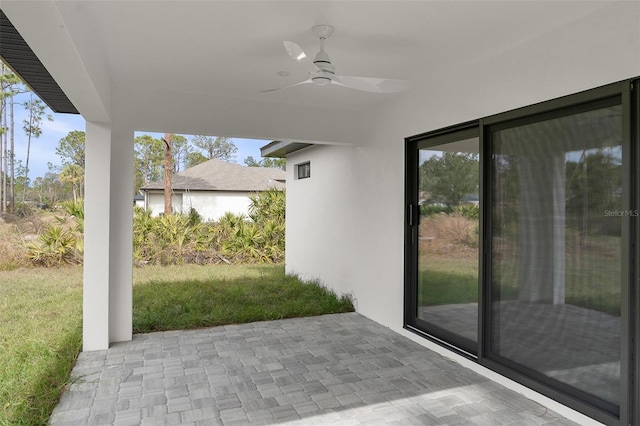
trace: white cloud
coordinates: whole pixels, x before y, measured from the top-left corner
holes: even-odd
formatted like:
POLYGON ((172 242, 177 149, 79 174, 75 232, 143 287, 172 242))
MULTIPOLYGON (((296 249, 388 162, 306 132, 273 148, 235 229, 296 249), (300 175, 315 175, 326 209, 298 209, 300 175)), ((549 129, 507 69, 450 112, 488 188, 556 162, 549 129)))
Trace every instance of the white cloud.
POLYGON ((57 120, 51 121, 45 120, 42 124, 42 130, 43 134, 46 133, 54 133, 58 134, 62 137, 66 136, 70 131, 77 130, 84 130, 75 128, 73 124, 66 121, 61 121, 57 120))

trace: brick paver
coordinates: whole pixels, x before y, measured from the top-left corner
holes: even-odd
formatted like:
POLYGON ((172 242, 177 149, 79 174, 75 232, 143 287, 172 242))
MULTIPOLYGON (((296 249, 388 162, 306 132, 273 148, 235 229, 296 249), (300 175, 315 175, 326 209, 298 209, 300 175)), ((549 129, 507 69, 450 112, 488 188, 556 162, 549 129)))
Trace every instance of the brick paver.
POLYGON ((51 425, 88 424, 144 425, 177 424, 212 425, 273 424, 284 423, 298 425, 331 424, 356 425, 395 424, 439 425, 460 424, 493 425, 576 425, 552 411, 467 369, 356 313, 349 313, 227 326, 196 330, 163 332, 135 335, 131 342, 115 344, 108 350, 81 353, 72 373, 73 383, 63 395, 50 420, 51 425))

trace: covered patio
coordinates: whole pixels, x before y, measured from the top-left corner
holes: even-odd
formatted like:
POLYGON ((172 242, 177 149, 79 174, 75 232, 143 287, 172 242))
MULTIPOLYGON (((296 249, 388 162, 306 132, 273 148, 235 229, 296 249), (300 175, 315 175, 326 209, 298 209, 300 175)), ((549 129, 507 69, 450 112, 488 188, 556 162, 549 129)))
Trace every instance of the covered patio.
POLYGON ((82 353, 73 371, 73 383, 60 402, 49 421, 51 425, 91 425, 95 424, 142 425, 178 424, 189 425, 293 424, 304 425, 346 424, 351 425, 395 424, 400 425, 444 425, 463 424, 486 425, 577 425, 551 409, 437 354, 357 313, 348 313, 183 331, 175 331, 136 335, 131 342, 113 344, 110 349, 82 353))
MULTIPOLYGON (((514 112, 554 101, 565 109, 605 100, 617 109, 621 140, 603 144, 623 147, 620 177, 624 212, 637 212, 639 98, 633 79, 640 75, 640 3, 631 1, 193 1, 2 1, 2 56, 14 52, 13 67, 59 112, 80 113, 86 120, 86 176, 83 307, 83 354, 76 373, 89 379, 76 384, 55 415, 115 416, 95 412, 102 398, 117 416, 131 415, 134 424, 152 407, 171 422, 187 420, 206 398, 209 417, 236 415, 241 423, 255 410, 218 405, 216 397, 241 400, 232 378, 241 377, 256 401, 269 400, 264 422, 311 421, 310 409, 320 416, 372 415, 376 407, 393 412, 385 421, 453 416, 450 421, 508 424, 507 419, 481 417, 502 410, 504 385, 582 424, 597 420, 621 426, 638 422, 640 370, 638 338, 638 253, 629 248, 640 246, 638 216, 627 217, 621 262, 615 272, 622 277, 621 336, 616 352, 622 369, 611 400, 602 405, 596 396, 575 393, 570 384, 541 380, 518 366, 491 358, 490 322, 476 311, 478 350, 474 352, 412 328, 406 319, 417 312, 410 299, 412 269, 406 268, 417 203, 409 203, 405 178, 412 165, 406 153, 410 136, 433 134, 474 123, 479 153, 483 156, 487 128, 497 129, 514 112), (144 336, 132 336, 132 247, 133 143, 135 131, 208 135, 273 140, 269 153, 287 158, 286 271, 352 297, 358 314, 318 324, 304 335, 306 320, 144 336), (353 90, 340 84, 298 84, 314 76, 303 63, 318 53, 329 54, 332 63, 321 65, 349 81, 351 76, 395 80, 404 91, 353 90), (317 389, 305 390, 298 402, 259 392, 261 379, 280 387, 316 383, 317 389), (190 397, 189 368, 197 368, 212 394, 190 397), (280 342, 260 342, 254 327, 285 334, 293 349, 280 342), (187 392, 182 409, 168 398, 173 385, 187 392), (311 28, 335 28, 329 39, 321 42, 311 28), (332 345, 351 335, 353 355, 332 345), (471 409, 485 391, 496 398, 471 409), (308 55, 291 55, 292 42, 308 55), (312 365, 331 375, 314 377, 312 365), (398 344, 400 352, 386 343, 376 352, 385 339, 398 344), (453 365, 424 347, 457 361, 453 365), (376 359, 388 360, 390 365, 375 366, 376 359), (208 386, 220 378, 223 387, 208 386), (275 406, 289 406, 283 415, 275 406), (354 372, 344 362, 354 362, 354 372)), ((553 422, 526 399, 516 398, 505 408, 518 424, 553 422)), ((559 280, 560 262, 535 264, 559 280)), ((491 212, 481 192, 482 230, 491 212)), ((485 274, 485 288, 491 288, 492 275, 485 274)), ((544 353, 544 341, 532 342, 544 353)), ((321 71, 325 83, 332 72, 321 71)))

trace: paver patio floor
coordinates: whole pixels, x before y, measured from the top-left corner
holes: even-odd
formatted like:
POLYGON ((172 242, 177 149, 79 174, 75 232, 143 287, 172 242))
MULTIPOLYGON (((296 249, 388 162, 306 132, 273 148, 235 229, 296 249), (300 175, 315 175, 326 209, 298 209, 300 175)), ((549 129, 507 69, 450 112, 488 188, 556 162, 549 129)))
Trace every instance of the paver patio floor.
POLYGON ((572 425, 576 424, 539 404, 435 353, 357 313, 347 313, 182 331, 174 331, 135 335, 131 342, 115 344, 108 350, 81 353, 73 372, 74 382, 63 395, 50 420, 51 425, 84 425, 88 424, 145 425, 179 424, 185 425, 292 424, 339 424, 358 425, 391 424, 451 425, 456 424, 499 425, 572 425))

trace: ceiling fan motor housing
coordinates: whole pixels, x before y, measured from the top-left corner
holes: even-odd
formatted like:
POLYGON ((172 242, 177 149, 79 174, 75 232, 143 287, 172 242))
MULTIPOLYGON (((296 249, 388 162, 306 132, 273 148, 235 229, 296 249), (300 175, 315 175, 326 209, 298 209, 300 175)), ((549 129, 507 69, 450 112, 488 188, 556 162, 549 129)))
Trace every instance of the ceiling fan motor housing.
POLYGON ((326 51, 322 50, 315 55, 314 63, 321 71, 332 73, 330 74, 335 74, 335 68, 332 64, 330 59, 326 51))
POLYGON ((324 75, 317 75, 319 76, 315 76, 311 77, 311 81, 316 84, 319 85, 326 85, 331 83, 332 81, 333 80, 329 77, 324 75))
POLYGON ((332 76, 335 75, 335 68, 332 64, 327 54, 323 49, 315 56, 314 63, 318 68, 321 72, 321 74, 310 77, 315 84, 320 85, 324 85, 332 83, 332 76))

